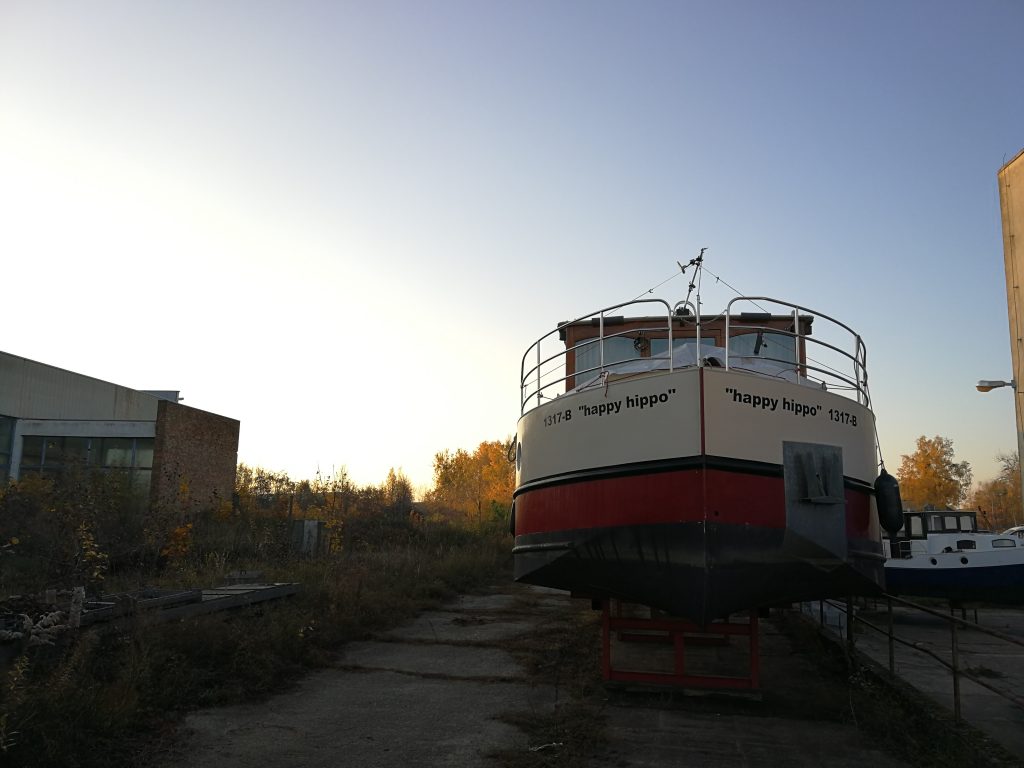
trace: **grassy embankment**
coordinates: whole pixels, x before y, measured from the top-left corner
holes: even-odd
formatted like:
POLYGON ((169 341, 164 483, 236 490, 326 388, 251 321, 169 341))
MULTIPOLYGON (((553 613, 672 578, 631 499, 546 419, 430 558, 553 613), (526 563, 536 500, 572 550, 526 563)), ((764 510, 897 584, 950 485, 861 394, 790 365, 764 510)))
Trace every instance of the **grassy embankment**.
MULTIPOLYGON (((381 541, 363 540, 360 545, 317 559, 276 558, 273 562, 233 563, 233 567, 261 569, 267 581, 301 582, 299 596, 242 610, 163 624, 147 624, 143 616, 110 632, 66 632, 56 645, 25 649, 0 668, 0 763, 6 766, 122 766, 142 764, 160 749, 160 737, 189 708, 251 699, 280 689, 306 669, 327 666, 339 644, 393 625, 456 594, 508 577, 510 543, 506 534, 496 531, 469 531, 438 523, 422 523, 381 541)), ((156 586, 211 586, 224 578, 224 567, 208 567, 216 558, 207 557, 204 564, 184 563, 147 581, 156 586)), ((146 575, 134 573, 129 578, 138 581, 146 575)))

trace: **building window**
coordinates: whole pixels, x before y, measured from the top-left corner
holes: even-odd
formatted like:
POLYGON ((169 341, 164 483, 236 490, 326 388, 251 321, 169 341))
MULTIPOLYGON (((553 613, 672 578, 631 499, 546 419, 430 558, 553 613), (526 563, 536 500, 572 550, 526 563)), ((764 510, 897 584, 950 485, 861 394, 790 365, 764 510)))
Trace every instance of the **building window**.
POLYGON ((106 437, 104 438, 93 439, 93 446, 90 452, 90 463, 94 466, 105 469, 124 468, 129 468, 133 465, 134 438, 114 438, 106 437))
POLYGON ((41 436, 24 436, 22 440, 21 471, 23 475, 25 471, 41 471, 43 462, 44 446, 44 438, 41 436))
POLYGON ((71 467, 80 466, 106 472, 125 471, 129 473, 132 485, 141 491, 148 491, 153 461, 154 442, 151 438, 42 436, 29 435, 22 438, 22 453, 20 467, 20 476, 31 474, 52 475, 71 467))

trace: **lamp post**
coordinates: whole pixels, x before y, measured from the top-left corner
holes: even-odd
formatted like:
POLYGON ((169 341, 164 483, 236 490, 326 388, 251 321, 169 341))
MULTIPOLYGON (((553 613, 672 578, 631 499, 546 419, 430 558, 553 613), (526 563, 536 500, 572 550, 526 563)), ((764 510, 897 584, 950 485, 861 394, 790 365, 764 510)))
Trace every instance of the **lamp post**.
MULTIPOLYGON (((979 392, 988 392, 994 389, 1004 387, 1010 387, 1017 395, 1017 384, 1015 378, 1009 381, 995 380, 979 380, 976 387, 979 392)), ((1022 504, 1024 504, 1024 470, 1020 470, 1020 462, 1024 455, 1024 432, 1019 427, 1017 430, 1019 480, 1021 487, 1021 496, 1022 504)))

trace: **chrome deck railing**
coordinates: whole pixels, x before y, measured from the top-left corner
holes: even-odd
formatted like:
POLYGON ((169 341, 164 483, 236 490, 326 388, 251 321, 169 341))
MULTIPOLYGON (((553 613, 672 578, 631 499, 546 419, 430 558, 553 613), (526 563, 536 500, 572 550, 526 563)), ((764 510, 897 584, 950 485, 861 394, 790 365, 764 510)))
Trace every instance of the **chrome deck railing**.
MULTIPOLYGON (((724 323, 725 360, 715 360, 711 364, 722 364, 725 368, 765 373, 752 365, 774 362, 780 371, 791 371, 795 380, 845 395, 865 406, 870 406, 867 383, 866 348, 860 336, 847 325, 825 314, 797 304, 763 296, 733 298, 721 314, 698 317, 698 308, 692 302, 680 302, 673 306, 660 299, 641 299, 609 306, 561 323, 531 344, 523 355, 520 372, 521 413, 562 394, 573 385, 615 371, 637 359, 606 361, 605 342, 618 337, 636 338, 638 332, 634 329, 609 332, 613 312, 633 307, 643 309, 652 303, 664 310, 664 323, 643 328, 645 333, 665 333, 667 354, 652 356, 656 360, 666 359, 668 372, 674 369, 673 340, 675 321, 690 323, 698 350, 703 350, 701 339, 707 326, 724 323), (736 349, 736 338, 750 334, 762 335, 766 333, 793 339, 793 356, 744 355, 736 349), (588 321, 598 327, 597 335, 569 348, 560 345, 566 328, 588 321), (596 345, 598 364, 579 369, 574 367, 579 354, 596 345), (764 324, 768 318, 775 320, 790 314, 794 321, 788 330, 764 324), (804 333, 804 327, 812 319, 818 320, 814 336, 804 333), (759 309, 757 313, 737 312, 744 302, 759 309), (574 355, 571 373, 566 364, 569 354, 574 355), (785 309, 776 314, 764 305, 785 309)), ((634 317, 651 321, 663 316, 638 313, 634 317)), ((696 354, 697 366, 707 365, 704 354, 696 354)), ((632 318, 614 317, 615 322, 632 318)))

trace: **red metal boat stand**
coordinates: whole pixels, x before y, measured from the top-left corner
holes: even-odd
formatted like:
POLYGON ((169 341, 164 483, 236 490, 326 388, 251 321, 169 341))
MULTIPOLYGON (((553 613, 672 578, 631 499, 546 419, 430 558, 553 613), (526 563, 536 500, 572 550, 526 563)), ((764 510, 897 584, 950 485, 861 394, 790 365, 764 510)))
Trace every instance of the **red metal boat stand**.
POLYGON ((624 604, 617 600, 605 600, 602 604, 602 668, 605 681, 637 683, 709 690, 757 690, 759 686, 760 659, 758 637, 758 619, 756 610, 750 612, 749 619, 717 621, 703 627, 682 619, 661 614, 654 609, 629 604, 624 611, 624 604), (749 642, 749 666, 746 675, 736 676, 715 673, 687 672, 687 648, 729 647, 730 637, 746 637, 749 642), (613 639, 621 643, 659 643, 672 645, 672 670, 617 668, 613 666, 613 639), (639 608, 649 616, 637 615, 639 608))

